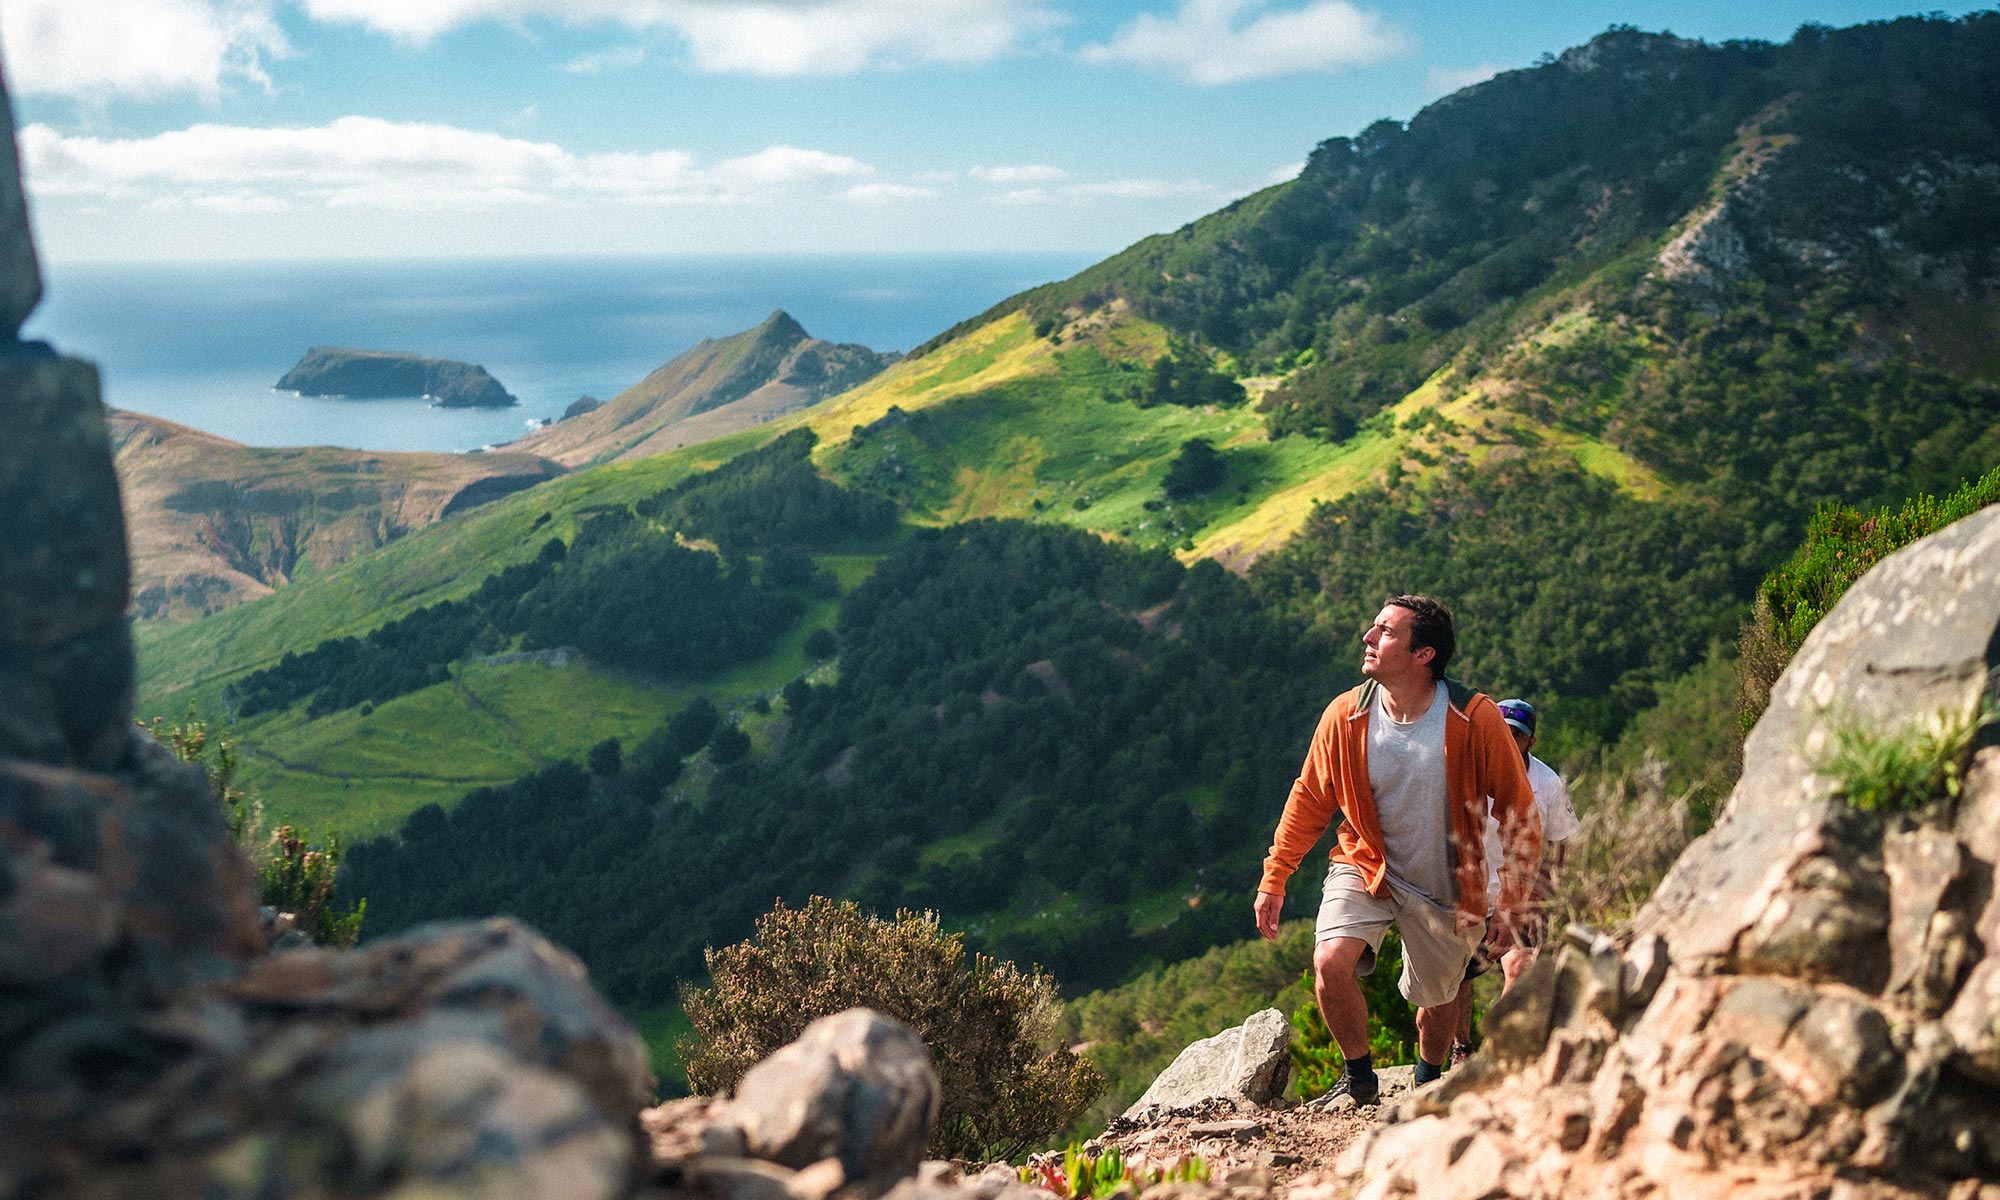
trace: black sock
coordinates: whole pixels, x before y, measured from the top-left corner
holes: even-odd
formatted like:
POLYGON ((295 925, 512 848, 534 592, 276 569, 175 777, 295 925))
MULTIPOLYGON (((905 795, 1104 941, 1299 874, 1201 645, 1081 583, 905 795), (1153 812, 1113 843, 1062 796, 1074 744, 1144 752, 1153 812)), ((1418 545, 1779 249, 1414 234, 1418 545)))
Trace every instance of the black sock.
POLYGON ((1424 1060, 1420 1056, 1415 1066, 1414 1079, 1415 1084, 1421 1085, 1441 1078, 1443 1071, 1441 1066, 1432 1064, 1424 1060))
POLYGON ((1372 1051, 1359 1057, 1344 1059, 1346 1074, 1358 1081, 1371 1083, 1376 1075, 1372 1063, 1372 1051))

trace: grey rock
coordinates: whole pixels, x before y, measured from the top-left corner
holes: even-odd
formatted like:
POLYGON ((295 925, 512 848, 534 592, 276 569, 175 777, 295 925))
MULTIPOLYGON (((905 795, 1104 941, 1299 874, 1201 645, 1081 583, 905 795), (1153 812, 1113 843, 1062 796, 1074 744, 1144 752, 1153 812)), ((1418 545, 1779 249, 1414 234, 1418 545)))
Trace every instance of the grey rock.
POLYGON ((793 1200, 824 1200, 846 1184, 846 1172, 839 1159, 830 1157, 808 1166, 796 1172, 788 1183, 787 1190, 793 1200))
POLYGON ((1755 977, 1738 981, 1727 990, 1709 1022, 1710 1033, 1728 1038, 1752 1050, 1767 1053, 1775 1052, 1805 1014, 1813 1001, 1814 994, 1810 989, 1794 985, 1782 979, 1755 977))
POLYGON ((838 1157, 851 1180, 865 1189, 880 1189, 914 1173, 937 1117, 940 1093, 928 1050, 916 1033, 901 1023, 867 1009, 852 1009, 812 1022, 799 1039, 752 1067, 742 1079, 728 1114, 742 1127, 751 1155, 797 1169, 829 1157, 838 1157))
POLYGON ((1524 1063, 1538 1058, 1548 1044, 1562 972, 1558 964, 1560 954, 1542 954, 1489 1011, 1484 1024, 1484 1042, 1476 1061, 1524 1063))
POLYGON ((11 102, 5 90, 4 80, 0 80, 0 112, 7 116, 8 134, 0 143, 0 342, 13 341, 41 297, 41 282, 29 226, 16 146, 11 102))
MULTIPOLYGON (((1764 921, 1763 944, 1776 943, 1780 957, 1805 944, 1812 929, 1822 926, 1844 938, 1865 936, 1855 913, 1823 899, 1816 912, 1800 912, 1790 929, 1767 918, 1808 860, 1822 852, 1834 810, 1834 781, 1816 772, 1838 722, 1892 730, 1937 713, 1969 711, 1987 685, 1987 652, 2000 621, 2000 510, 1988 508, 1886 558, 1855 583, 1814 629, 1773 688, 1770 704, 1744 746, 1745 770, 1716 826, 1683 855, 1634 922, 1636 931, 1664 936, 1676 961, 1732 959, 1750 927, 1764 921)), ((1851 943, 1840 958, 1855 961, 1851 943)))
POLYGON ((128 739, 134 671, 131 643, 124 621, 129 581, 121 504, 94 366, 48 354, 0 354, 0 391, 9 415, 8 437, 0 438, 0 509, 10 517, 0 528, 0 697, 27 708, 0 720, 0 756, 101 769, 115 768, 128 739))
POLYGON ((1852 1106, 1864 1106, 1877 1100, 1894 1082, 1901 1061, 1892 1042, 1889 1024, 1880 1012, 1870 1004, 1840 993, 1822 993, 1794 1028, 1788 1046, 1818 1080, 1825 1094, 1832 1095, 1852 1106))
POLYGON ((313 1175, 345 1177, 350 1188, 368 1192, 417 1182, 446 1194, 480 1194, 496 1175, 513 1176, 518 1189, 538 1175, 563 1195, 609 1197, 621 1194, 629 1184, 631 1145, 604 1115, 593 1113, 589 1097, 576 1081, 526 1063, 488 1042, 431 1036, 415 1028, 409 1037, 372 1040, 339 1048, 349 1056, 317 1080, 298 1119, 305 1130, 329 1128, 338 1135, 331 1143, 299 1137, 301 1143, 328 1145, 334 1153, 314 1167, 313 1175), (549 1168, 554 1161, 565 1165, 562 1174, 549 1168))
POLYGON ((702 1159, 690 1164, 681 1179, 686 1190, 721 1200, 796 1200, 792 1187, 796 1172, 772 1163, 750 1158, 733 1159, 702 1159))
POLYGON ((1633 1010, 1640 1010, 1650 1003, 1667 974, 1671 961, 1664 939, 1654 935, 1639 938, 1624 956, 1620 984, 1626 1006, 1633 1010))
POLYGON ((1972 962, 1968 917, 1947 903, 1947 898, 1964 889, 1968 863, 1961 843, 1947 831, 1916 825, 1889 831, 1883 838, 1883 860, 1889 882, 1890 920, 1888 932, 1890 968, 1886 991, 1905 994, 1921 1016, 1934 1017, 1944 1010, 1972 962))
POLYGON ((1255 1140, 1264 1134, 1263 1124, 1253 1120, 1240 1119, 1193 1123, 1187 1127, 1188 1137, 1199 1139, 1210 1138, 1243 1141, 1255 1140))
POLYGON ((1241 1025, 1187 1046, 1126 1112, 1129 1116, 1149 1107, 1185 1108, 1216 1098, 1243 1099, 1263 1106, 1281 1096, 1290 1079, 1290 1026, 1280 1011, 1272 1007, 1254 1014, 1241 1025))

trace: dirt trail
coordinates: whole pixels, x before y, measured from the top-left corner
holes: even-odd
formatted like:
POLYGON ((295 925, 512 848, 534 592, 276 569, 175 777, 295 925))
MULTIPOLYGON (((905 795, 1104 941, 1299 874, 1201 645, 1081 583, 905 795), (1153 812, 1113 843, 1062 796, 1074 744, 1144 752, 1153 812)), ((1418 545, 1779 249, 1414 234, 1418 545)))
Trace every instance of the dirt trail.
POLYGON ((1154 1166, 1168 1167, 1188 1156, 1199 1157, 1209 1168, 1211 1181, 1226 1186, 1249 1186, 1284 1195, 1297 1184, 1301 1193, 1310 1192, 1332 1168, 1342 1152, 1410 1092, 1411 1068, 1383 1069, 1380 1103, 1363 1109, 1329 1113, 1285 1102, 1283 1108, 1220 1100, 1139 1121, 1115 1120, 1091 1146, 1118 1146, 1129 1162, 1141 1159, 1154 1166))

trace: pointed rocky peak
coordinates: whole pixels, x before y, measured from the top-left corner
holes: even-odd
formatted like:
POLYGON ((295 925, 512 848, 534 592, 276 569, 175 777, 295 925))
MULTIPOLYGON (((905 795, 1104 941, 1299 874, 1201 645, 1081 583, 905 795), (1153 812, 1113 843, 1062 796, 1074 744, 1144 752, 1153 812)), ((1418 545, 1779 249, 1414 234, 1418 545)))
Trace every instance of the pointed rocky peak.
POLYGON ((749 332, 752 338, 760 343, 787 347, 811 339, 811 335, 788 313, 782 309, 776 309, 761 323, 749 332))

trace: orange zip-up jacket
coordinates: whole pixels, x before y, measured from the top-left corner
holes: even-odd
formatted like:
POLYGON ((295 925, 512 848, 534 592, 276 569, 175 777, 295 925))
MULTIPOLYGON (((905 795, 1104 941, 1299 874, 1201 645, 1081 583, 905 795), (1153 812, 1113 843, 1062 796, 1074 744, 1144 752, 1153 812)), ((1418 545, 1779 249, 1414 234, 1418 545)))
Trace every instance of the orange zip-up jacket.
MULTIPOLYGON (((1541 821, 1520 753, 1496 704, 1488 697, 1447 680, 1450 705, 1446 719, 1445 756, 1452 842, 1449 855, 1457 891, 1458 926, 1465 930, 1487 917, 1487 878, 1483 836, 1489 796, 1507 856, 1500 869, 1499 911, 1518 915, 1526 913, 1542 846, 1541 821)), ((1371 680, 1337 697, 1324 711, 1278 824, 1258 890, 1282 896, 1289 878, 1338 814, 1342 818, 1329 859, 1350 864, 1361 872, 1371 894, 1381 897, 1388 891, 1385 844, 1369 780, 1367 753, 1370 702, 1378 685, 1371 680)))

